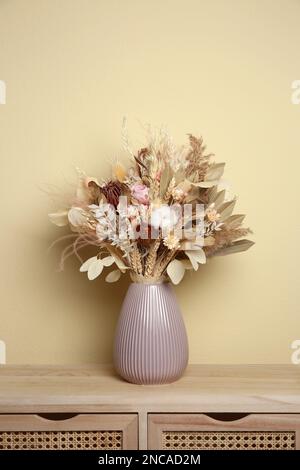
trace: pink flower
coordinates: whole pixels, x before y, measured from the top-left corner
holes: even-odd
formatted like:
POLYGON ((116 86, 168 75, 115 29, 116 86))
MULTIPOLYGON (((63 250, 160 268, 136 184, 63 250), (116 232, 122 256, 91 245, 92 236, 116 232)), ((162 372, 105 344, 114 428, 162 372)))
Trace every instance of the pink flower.
POLYGON ((148 205, 149 203, 149 188, 146 186, 142 184, 136 183, 131 188, 131 193, 133 198, 142 204, 148 205))

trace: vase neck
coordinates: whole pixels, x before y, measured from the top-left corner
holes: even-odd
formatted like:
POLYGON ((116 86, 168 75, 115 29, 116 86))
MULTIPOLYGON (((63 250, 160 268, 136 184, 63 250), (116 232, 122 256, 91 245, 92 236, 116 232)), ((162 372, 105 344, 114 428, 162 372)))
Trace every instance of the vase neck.
POLYGON ((167 282, 167 280, 165 276, 162 276, 158 278, 156 277, 144 277, 146 276, 136 274, 131 272, 130 275, 132 282, 147 285, 152 284, 150 285, 156 284, 158 285, 167 282))

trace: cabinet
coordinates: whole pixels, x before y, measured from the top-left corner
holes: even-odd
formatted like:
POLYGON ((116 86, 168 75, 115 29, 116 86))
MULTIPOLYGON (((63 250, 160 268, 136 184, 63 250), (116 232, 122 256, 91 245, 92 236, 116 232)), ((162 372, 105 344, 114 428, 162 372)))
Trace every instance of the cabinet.
POLYGON ((300 449, 300 366, 288 365, 219 365, 190 365, 180 380, 170 385, 140 386, 127 383, 118 377, 110 364, 82 366, 0 366, 0 449, 51 449, 55 450, 82 449, 114 450, 129 449, 162 449, 167 450, 208 449, 291 450, 300 449))

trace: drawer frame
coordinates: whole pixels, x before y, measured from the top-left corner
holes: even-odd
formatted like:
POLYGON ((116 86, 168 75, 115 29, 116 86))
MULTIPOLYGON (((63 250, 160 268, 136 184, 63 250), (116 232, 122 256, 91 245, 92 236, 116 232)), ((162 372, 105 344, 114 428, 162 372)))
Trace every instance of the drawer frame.
POLYGON ((79 414, 66 419, 59 419, 59 412, 46 417, 35 414, 0 414, 0 432, 35 432, 52 431, 56 432, 71 431, 118 431, 122 432, 122 450, 132 450, 138 448, 138 414, 132 413, 127 413, 123 414, 117 413, 108 414, 104 413, 79 414))
MULTIPOLYGON (((295 443, 295 450, 300 450, 300 414, 264 414, 254 413, 231 421, 215 419, 207 414, 195 413, 148 413, 148 450, 159 450, 163 448, 162 444, 163 432, 189 432, 202 432, 219 432, 233 431, 242 432, 246 431, 253 432, 282 432, 286 431, 295 432, 296 436, 295 443)), ((225 420, 227 413, 224 413, 225 420)))

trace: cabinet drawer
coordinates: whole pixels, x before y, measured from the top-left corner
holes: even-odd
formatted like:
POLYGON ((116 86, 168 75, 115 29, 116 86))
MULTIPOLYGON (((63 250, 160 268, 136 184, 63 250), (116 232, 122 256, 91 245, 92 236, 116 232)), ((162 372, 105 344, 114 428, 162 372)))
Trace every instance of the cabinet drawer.
POLYGON ((253 414, 241 416, 240 415, 224 414, 214 417, 203 414, 148 414, 148 444, 150 449, 204 450, 293 450, 300 449, 300 414, 253 414))
POLYGON ((78 415, 52 414, 45 415, 30 415, 14 414, 0 415, 0 450, 111 450, 136 449, 138 440, 137 414, 82 414, 78 415))

